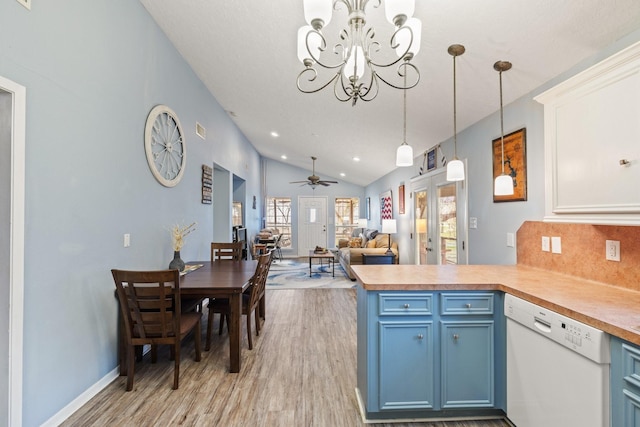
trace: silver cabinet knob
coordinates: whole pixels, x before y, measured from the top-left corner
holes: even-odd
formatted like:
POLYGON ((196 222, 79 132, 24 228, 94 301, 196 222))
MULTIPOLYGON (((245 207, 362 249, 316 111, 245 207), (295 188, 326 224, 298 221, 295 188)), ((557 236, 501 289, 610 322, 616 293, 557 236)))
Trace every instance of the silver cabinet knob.
POLYGON ((473 306, 469 303, 467 303, 466 306, 467 309, 469 309, 473 306))
POLYGON ((459 335, 457 334, 453 334, 453 338, 454 340, 458 340, 459 339, 459 335))
POLYGON ((418 334, 417 337, 418 339, 422 340, 424 338, 423 334, 418 334))
POLYGON ((407 309, 411 306, 407 303, 405 305, 404 303, 404 308, 407 309))

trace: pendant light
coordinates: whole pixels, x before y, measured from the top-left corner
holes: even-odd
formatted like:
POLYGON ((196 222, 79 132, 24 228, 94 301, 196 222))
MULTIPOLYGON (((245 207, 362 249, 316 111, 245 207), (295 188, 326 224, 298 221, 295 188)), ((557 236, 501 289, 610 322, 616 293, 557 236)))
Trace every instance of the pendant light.
MULTIPOLYGON (((413 165, 413 151, 412 147, 407 144, 406 139, 407 106, 406 98, 406 94, 407 90, 405 89, 403 92, 403 101, 404 103, 403 108, 404 112, 403 131, 403 140, 402 144, 398 148, 396 154, 396 167, 408 167, 413 165)), ((404 79, 406 84, 406 71, 405 69, 404 79)))
POLYGON ((456 102, 456 57, 462 55, 465 51, 465 47, 459 44, 455 44, 448 47, 448 52, 453 58, 453 105, 454 139, 454 156, 452 160, 447 163, 447 175, 446 177, 447 181, 461 181, 465 179, 464 166, 463 162, 457 158, 457 128, 456 121, 457 117, 456 102))
POLYGON ((504 141, 503 108, 502 76, 502 73, 512 68, 512 64, 507 61, 497 61, 492 68, 499 72, 500 98, 500 111, 501 133, 501 156, 502 174, 495 179, 494 188, 494 195, 498 196, 513 195, 514 193, 513 179, 510 175, 506 175, 504 169, 504 141))

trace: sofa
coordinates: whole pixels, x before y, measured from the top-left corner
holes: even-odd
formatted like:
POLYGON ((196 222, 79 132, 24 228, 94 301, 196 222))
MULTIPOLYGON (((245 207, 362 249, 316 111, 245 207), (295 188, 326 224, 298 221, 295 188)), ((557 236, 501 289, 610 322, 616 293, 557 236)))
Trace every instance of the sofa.
MULTIPOLYGON (((389 234, 377 233, 377 230, 358 228, 354 230, 350 239, 339 239, 337 254, 338 261, 351 280, 356 280, 355 276, 351 269, 351 265, 362 265, 362 254, 382 254, 386 253, 389 243, 389 234)), ((395 263, 399 264, 399 257, 397 243, 391 240, 391 249, 395 256, 395 263)))

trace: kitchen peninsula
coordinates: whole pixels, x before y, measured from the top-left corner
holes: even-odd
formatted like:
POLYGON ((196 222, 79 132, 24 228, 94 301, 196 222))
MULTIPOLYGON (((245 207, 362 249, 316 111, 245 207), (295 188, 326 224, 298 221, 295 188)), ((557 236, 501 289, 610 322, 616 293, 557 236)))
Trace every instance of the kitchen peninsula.
MULTIPOLYGON (((364 419, 374 419, 497 416, 506 412, 505 389, 505 325, 503 307, 503 294, 508 293, 594 327, 635 345, 640 345, 640 292, 525 265, 451 265, 445 266, 389 265, 363 265, 352 268, 358 280, 358 397, 364 419), (428 357, 416 358, 410 351, 413 345, 425 345, 428 357), (414 378, 424 374, 431 384, 411 381, 403 372, 414 378), (423 390, 411 388, 415 382, 423 390)), ((612 374, 612 391, 616 388, 612 374)))

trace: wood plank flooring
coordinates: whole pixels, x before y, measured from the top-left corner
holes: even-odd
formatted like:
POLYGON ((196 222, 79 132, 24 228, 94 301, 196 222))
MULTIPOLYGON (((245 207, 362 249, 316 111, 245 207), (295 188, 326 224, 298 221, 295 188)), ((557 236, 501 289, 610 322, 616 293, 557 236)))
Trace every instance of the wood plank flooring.
MULTIPOLYGON (((183 344, 179 390, 171 390, 173 363, 168 360, 168 352, 160 350, 157 364, 151 364, 148 355, 137 365, 133 392, 125 392, 126 377, 119 377, 67 420, 62 426, 166 426, 170 425, 193 426, 262 426, 351 427, 368 425, 386 427, 506 427, 508 423, 502 420, 385 424, 364 424, 360 417, 356 397, 356 302, 354 289, 310 289, 306 290, 267 290, 267 319, 259 337, 254 337, 254 349, 249 352, 243 323, 242 365, 240 374, 228 373, 228 338, 226 332, 217 336, 217 317, 211 351, 203 353, 201 362, 193 362, 193 341, 188 337, 183 344)), ((206 319, 203 319, 202 335, 204 344, 206 319)))

